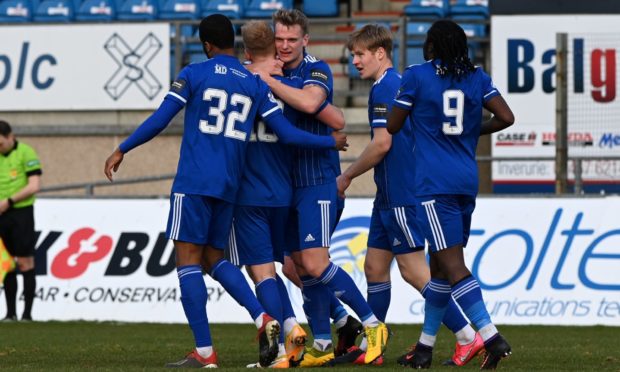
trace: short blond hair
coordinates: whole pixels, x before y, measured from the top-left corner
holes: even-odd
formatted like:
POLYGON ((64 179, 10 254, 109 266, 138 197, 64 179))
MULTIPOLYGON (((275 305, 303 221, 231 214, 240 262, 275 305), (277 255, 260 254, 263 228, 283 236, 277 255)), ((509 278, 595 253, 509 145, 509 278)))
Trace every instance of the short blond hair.
POLYGON ((368 24, 351 34, 347 43, 347 48, 352 51, 355 48, 367 49, 374 53, 378 48, 382 47, 385 51, 389 59, 392 59, 393 40, 392 39, 392 32, 382 25, 374 24, 368 24))
POLYGON ((245 48, 252 55, 260 56, 275 55, 275 34, 270 24, 266 21, 249 21, 241 28, 241 32, 245 48))

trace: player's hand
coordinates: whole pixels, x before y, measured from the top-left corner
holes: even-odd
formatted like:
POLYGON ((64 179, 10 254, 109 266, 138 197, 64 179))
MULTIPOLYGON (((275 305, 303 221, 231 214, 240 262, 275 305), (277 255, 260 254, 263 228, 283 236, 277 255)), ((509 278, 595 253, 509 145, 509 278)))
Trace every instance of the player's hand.
POLYGON ((282 76, 284 75, 283 72, 284 63, 278 59, 275 59, 273 63, 269 72, 270 75, 273 76, 282 76))
POLYGON ((347 151, 347 147, 349 146, 347 142, 347 138, 345 133, 338 131, 333 131, 331 135, 335 140, 336 144, 335 143, 335 148, 340 151, 347 151))
POLYGON ((345 193, 346 189, 350 186, 352 179, 343 175, 339 175, 336 180, 337 182, 338 196, 343 199, 347 198, 346 197, 345 193))
POLYGON ((113 176, 112 172, 117 172, 118 169, 125 155, 117 148, 107 159, 105 163, 104 172, 107 178, 112 182, 113 180, 113 176))

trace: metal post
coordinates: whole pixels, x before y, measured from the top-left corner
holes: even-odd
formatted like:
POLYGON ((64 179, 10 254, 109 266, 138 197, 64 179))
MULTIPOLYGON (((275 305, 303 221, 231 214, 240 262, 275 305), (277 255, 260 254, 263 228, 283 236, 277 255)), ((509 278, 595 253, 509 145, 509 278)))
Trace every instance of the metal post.
POLYGON ((574 187, 574 194, 579 195, 581 195, 583 191, 583 176, 582 178, 583 169, 582 165, 583 159, 581 158, 573 158, 574 166, 574 178, 575 176, 574 182, 575 180, 574 187))
POLYGON ((407 52, 407 29, 406 31, 407 25, 407 16, 403 15, 399 20, 399 68, 402 73, 407 66, 407 58, 406 60, 407 52))
POLYGON ((566 33, 557 33, 556 38, 556 137, 555 172, 555 190, 556 194, 564 194, 567 190, 567 166, 568 158, 567 135, 567 57, 568 37, 566 33))
POLYGON ((174 42, 174 62, 175 60, 174 72, 175 76, 171 76, 170 79, 171 81, 174 80, 179 73, 182 68, 183 60, 181 40, 181 24, 179 21, 175 21, 174 24, 175 34, 173 42, 174 42))

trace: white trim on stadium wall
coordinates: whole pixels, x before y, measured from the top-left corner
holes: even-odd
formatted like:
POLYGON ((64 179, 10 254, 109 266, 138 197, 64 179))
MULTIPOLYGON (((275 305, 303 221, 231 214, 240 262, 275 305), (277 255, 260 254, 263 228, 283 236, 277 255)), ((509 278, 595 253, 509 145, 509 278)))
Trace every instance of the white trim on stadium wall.
MULTIPOLYGON (((467 264, 480 282, 488 308, 494 320, 500 324, 620 325, 620 279, 617 269, 620 258, 620 230, 617 223, 617 212, 620 208, 620 197, 576 199, 479 198, 474 216, 470 239, 465 251, 467 264)), ((40 199, 35 209, 38 235, 36 256, 38 280, 37 301, 33 316, 40 320, 101 320, 137 322, 184 322, 172 245, 164 233, 169 204, 167 200, 90 200, 40 199)), ((341 221, 332 239, 331 254, 333 260, 351 274, 364 294, 366 289, 363 271, 363 264, 372 204, 370 199, 349 199, 341 221)), ((398 323, 420 323, 423 319, 424 302, 420 295, 402 280, 394 263, 391 274, 393 297, 386 321, 398 323)), ((208 308, 210 322, 252 322, 245 311, 211 277, 205 276, 209 297, 208 308)), ((297 315, 303 320, 300 290, 289 285, 297 315)), ((4 312, 4 302, 0 300, 0 313, 4 312)))
POLYGON ((155 109, 166 94, 166 87, 170 79, 169 36, 169 25, 164 23, 143 23, 139 24, 14 26, 0 28, 0 111, 45 110, 108 110, 155 109))

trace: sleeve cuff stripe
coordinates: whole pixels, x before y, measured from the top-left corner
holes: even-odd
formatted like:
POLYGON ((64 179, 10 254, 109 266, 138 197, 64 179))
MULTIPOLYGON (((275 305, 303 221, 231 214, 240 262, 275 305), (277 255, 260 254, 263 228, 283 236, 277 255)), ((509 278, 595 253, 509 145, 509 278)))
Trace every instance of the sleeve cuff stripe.
POLYGON ((186 104, 187 102, 187 100, 183 97, 176 93, 172 92, 168 92, 168 95, 172 95, 170 96, 174 97, 183 102, 183 104, 186 104))
POLYGON ((371 122, 373 123, 387 123, 387 119, 376 119, 371 122))
POLYGON ((314 84, 316 83, 322 85, 328 92, 330 91, 329 87, 324 83, 320 81, 316 80, 305 80, 303 85, 314 84))
POLYGON ((280 109, 278 106, 276 106, 274 107, 261 115, 264 118, 268 116, 274 112, 280 109))
POLYGON ((408 107, 412 106, 412 103, 400 100, 395 100, 396 102, 406 106, 410 106, 408 107))
POLYGON ((498 92, 497 90, 493 90, 491 91, 485 95, 484 94, 484 98, 486 98, 490 95, 494 93, 498 93, 498 92))

